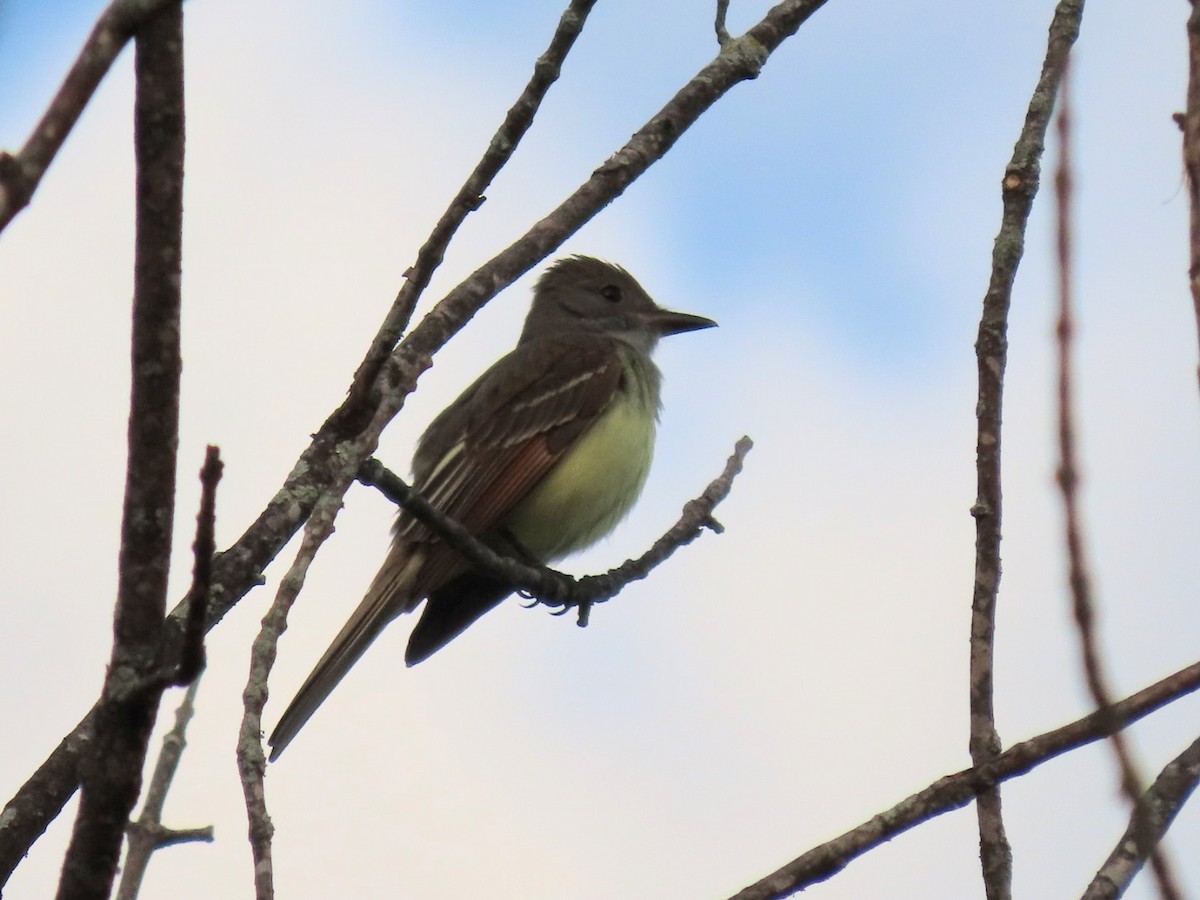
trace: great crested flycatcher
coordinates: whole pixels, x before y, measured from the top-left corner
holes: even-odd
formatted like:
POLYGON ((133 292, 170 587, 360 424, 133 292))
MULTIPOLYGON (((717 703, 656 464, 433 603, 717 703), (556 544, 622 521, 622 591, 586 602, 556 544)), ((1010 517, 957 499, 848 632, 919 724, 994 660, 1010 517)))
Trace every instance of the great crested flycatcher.
MULTIPOLYGON (((576 255, 556 262, 536 282, 532 304, 516 348, 490 368, 432 422, 419 441, 413 460, 414 487, 434 506, 499 552, 527 561, 551 562, 589 546, 610 533, 636 502, 649 471, 660 404, 661 375, 650 356, 660 336, 714 327, 712 319, 660 309, 626 270, 593 258, 576 255)), ((286 709, 270 739, 273 762, 390 621, 425 601, 424 610, 408 641, 405 659, 409 667, 429 657, 511 593, 513 586, 475 568, 415 518, 401 511, 395 526, 393 543, 381 569, 360 604, 286 709)))

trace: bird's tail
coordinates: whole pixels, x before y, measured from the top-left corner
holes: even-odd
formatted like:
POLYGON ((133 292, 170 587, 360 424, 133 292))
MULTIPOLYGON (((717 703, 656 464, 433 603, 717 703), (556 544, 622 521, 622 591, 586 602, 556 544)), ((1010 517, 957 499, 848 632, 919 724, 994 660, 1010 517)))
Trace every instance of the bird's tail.
POLYGON ((400 613, 410 610, 422 598, 412 596, 414 583, 424 561, 424 553, 419 551, 405 557, 389 559, 381 569, 360 604, 315 667, 281 717, 269 739, 271 747, 270 761, 274 762, 392 619, 400 613))

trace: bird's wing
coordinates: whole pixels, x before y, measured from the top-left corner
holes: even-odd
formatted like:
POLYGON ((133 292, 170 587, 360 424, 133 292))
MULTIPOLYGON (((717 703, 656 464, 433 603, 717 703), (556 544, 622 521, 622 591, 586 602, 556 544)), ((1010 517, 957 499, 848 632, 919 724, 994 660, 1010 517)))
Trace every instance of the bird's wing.
MULTIPOLYGON (((569 339, 549 340, 522 346, 498 362, 462 399, 429 427, 414 460, 417 489, 431 504, 475 534, 482 534, 502 520, 557 463, 570 446, 595 422, 621 386, 622 363, 612 341, 582 336, 569 339), (432 447, 442 452, 435 457, 432 447)), ((405 514, 397 524, 397 539, 420 540, 425 529, 405 514)))

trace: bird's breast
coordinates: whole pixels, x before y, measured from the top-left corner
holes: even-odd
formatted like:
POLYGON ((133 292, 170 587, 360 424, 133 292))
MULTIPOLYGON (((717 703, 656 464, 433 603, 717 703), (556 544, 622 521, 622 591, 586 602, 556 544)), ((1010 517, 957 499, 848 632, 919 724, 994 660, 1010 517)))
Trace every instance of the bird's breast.
POLYGON ((656 432, 657 404, 641 391, 620 390, 591 427, 576 442, 550 472, 507 516, 503 525, 532 555, 549 562, 586 548, 610 533, 631 509, 640 494, 650 468, 656 432))

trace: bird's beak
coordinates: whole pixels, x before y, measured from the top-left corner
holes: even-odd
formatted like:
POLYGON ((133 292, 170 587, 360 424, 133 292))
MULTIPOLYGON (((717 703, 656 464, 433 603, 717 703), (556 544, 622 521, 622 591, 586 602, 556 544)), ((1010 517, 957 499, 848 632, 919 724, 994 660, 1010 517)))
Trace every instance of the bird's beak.
POLYGON ((701 316, 668 310, 659 309, 649 313, 645 314, 644 320, 647 326, 655 331, 661 336, 665 336, 716 327, 718 323, 711 319, 701 316))

